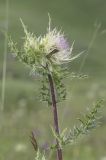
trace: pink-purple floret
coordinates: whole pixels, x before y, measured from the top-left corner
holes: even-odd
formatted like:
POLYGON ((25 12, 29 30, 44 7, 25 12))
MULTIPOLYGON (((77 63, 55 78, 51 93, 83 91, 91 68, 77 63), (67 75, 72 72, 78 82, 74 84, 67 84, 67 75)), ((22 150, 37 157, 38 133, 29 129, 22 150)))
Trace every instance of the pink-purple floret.
POLYGON ((69 50, 69 44, 66 39, 62 36, 61 36, 57 38, 56 41, 56 45, 59 50, 69 50))

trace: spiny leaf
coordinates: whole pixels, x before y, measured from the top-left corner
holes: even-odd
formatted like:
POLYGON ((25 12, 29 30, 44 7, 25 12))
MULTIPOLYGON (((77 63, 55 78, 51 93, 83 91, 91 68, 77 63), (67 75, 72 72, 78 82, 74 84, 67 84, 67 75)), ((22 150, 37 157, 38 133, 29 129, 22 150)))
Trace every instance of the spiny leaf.
MULTIPOLYGON (((95 105, 93 107, 89 112, 90 113, 85 114, 82 118, 78 119, 80 121, 80 125, 78 126, 79 125, 72 127, 74 128, 69 130, 71 131, 67 132, 66 131, 68 130, 63 130, 63 131, 60 135, 59 140, 59 144, 60 142, 62 149, 65 145, 69 144, 73 144, 81 135, 87 134, 93 129, 94 129, 100 124, 98 120, 99 120, 99 115, 98 117, 99 111, 99 110, 102 106, 103 100, 98 100, 100 101, 97 101, 95 105)), ((54 144, 53 149, 56 149, 57 146, 55 145, 54 144)))

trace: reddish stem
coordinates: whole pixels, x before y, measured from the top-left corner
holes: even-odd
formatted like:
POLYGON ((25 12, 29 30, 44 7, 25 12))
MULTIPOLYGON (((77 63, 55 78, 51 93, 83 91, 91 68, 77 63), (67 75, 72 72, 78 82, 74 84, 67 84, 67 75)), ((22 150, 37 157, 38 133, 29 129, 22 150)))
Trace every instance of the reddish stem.
MULTIPOLYGON (((48 78, 50 87, 52 102, 52 107, 54 119, 54 125, 55 131, 57 134, 58 135, 59 135, 59 131, 58 116, 56 102, 55 89, 53 80, 51 74, 48 74, 48 78)), ((62 160, 63 159, 62 156, 62 151, 59 145, 59 143, 57 139, 56 138, 57 148, 57 160, 62 160)))

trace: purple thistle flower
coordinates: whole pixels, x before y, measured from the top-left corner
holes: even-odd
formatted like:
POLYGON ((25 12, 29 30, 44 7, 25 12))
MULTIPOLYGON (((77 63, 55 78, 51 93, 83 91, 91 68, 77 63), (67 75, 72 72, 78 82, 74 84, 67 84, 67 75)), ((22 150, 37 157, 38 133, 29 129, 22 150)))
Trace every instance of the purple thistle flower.
POLYGON ((59 50, 69 50, 70 49, 68 41, 63 37, 65 36, 59 36, 61 37, 57 37, 56 40, 56 45, 59 50))

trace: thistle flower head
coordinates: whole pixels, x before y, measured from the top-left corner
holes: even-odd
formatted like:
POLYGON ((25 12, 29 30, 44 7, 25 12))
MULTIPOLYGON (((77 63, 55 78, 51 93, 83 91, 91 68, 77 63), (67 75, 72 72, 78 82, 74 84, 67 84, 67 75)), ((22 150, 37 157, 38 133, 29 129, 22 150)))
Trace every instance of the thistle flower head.
POLYGON ((69 44, 63 33, 60 30, 59 32, 56 28, 52 30, 49 30, 46 35, 42 38, 42 43, 44 44, 47 57, 46 55, 46 57, 52 62, 56 64, 61 64, 65 62, 69 62, 71 58, 72 48, 73 50, 73 44, 70 49, 69 44))
POLYGON ((63 33, 55 28, 52 31, 49 24, 49 27, 46 34, 43 36, 37 37, 29 32, 28 32, 27 28, 24 24, 22 20, 21 21, 25 33, 24 42, 21 49, 20 48, 19 52, 15 44, 11 41, 9 43, 9 47, 10 45, 11 49, 19 59, 21 61, 28 65, 34 69, 41 68, 46 68, 48 65, 50 69, 54 65, 60 65, 64 63, 68 63, 72 60, 78 57, 81 54, 79 54, 76 56, 72 57, 73 43, 70 48, 69 45, 69 44, 63 33))

